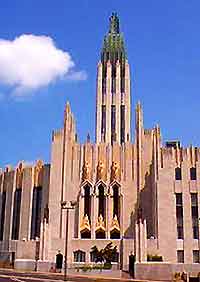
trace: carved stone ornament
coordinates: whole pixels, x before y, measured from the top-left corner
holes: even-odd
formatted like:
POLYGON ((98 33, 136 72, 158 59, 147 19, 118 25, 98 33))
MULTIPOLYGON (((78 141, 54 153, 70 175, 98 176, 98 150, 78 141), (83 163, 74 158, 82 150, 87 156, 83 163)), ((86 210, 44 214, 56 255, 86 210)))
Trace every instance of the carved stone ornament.
POLYGON ((86 231, 86 230, 90 231, 91 227, 90 229, 90 224, 89 219, 87 215, 87 213, 84 217, 83 215, 82 221, 80 227, 80 231, 83 232, 81 231, 86 231))
POLYGON ((34 168, 34 186, 37 187, 42 186, 42 180, 43 176, 42 178, 43 166, 43 162, 40 160, 38 160, 35 167, 34 168))
POLYGON ((88 162, 86 161, 83 166, 82 171, 82 181, 89 180, 90 180, 90 166, 88 162))
POLYGON ((110 229, 111 231, 114 230, 120 231, 120 227, 117 217, 117 216, 116 214, 112 220, 111 226, 110 229))
POLYGON ((118 180, 120 181, 120 167, 118 163, 116 162, 112 162, 111 171, 111 181, 118 180))
POLYGON ((100 213, 100 215, 97 221, 96 226, 96 231, 101 230, 105 231, 105 223, 102 215, 100 213))
POLYGON ((21 163, 19 163, 18 168, 16 170, 16 188, 22 188, 23 171, 23 164, 21 163))
POLYGON ((98 162, 97 171, 97 180, 105 180, 105 170, 104 165, 102 161, 100 161, 98 162))

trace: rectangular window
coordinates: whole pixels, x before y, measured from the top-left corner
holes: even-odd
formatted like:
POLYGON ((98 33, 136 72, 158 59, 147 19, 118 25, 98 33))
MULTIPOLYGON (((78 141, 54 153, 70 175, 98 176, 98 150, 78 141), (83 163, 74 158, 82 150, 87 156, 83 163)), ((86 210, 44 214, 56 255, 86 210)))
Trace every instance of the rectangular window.
POLYGON ((125 66, 123 65, 121 65, 121 93, 124 93, 125 91, 125 66))
POLYGON ((121 144, 125 142, 125 105, 121 105, 121 144))
POLYGON ((102 92, 103 94, 106 93, 106 80, 107 72, 107 68, 105 64, 103 64, 102 67, 103 67, 102 70, 102 92))
POLYGON ((116 142, 116 109, 115 105, 112 105, 111 108, 111 142, 112 144, 115 140, 116 142))
POLYGON ((177 238, 180 239, 184 239, 183 224, 183 206, 182 197, 182 193, 176 193, 176 211, 177 227, 177 238))
POLYGON ((183 205, 182 197, 182 193, 176 193, 176 205, 182 207, 183 205))
POLYGON ((199 225, 198 208, 198 197, 197 193, 191 193, 191 207, 192 221, 193 235, 193 239, 199 239, 199 225))
POLYGON ((200 255, 199 250, 193 250, 193 263, 200 263, 200 255))
POLYGON ((175 170, 175 180, 182 180, 182 172, 180 167, 176 167, 175 170))
POLYGON ((20 218, 21 201, 21 196, 22 190, 23 189, 19 188, 15 191, 14 198, 14 204, 13 213, 12 230, 12 237, 11 235, 12 240, 18 240, 19 238, 19 234, 20 218))
POLYGON ((86 254, 86 253, 80 250, 76 251, 74 253, 74 262, 85 262, 86 254))
POLYGON ((1 222, 0 229, 0 238, 1 242, 3 240, 4 228, 5 214, 6 198, 6 191, 2 191, 4 192, 1 194, 2 202, 1 211, 1 215, 0 224, 1 222))
POLYGON ((102 143, 103 142, 105 141, 106 127, 106 106, 104 105, 102 105, 102 116, 101 129, 101 133, 103 137, 102 143))
POLYGON ((42 187, 34 187, 33 192, 32 209, 32 213, 31 230, 31 239, 36 239, 36 237, 40 238, 40 230, 41 218, 41 214, 42 196, 42 187))
POLYGON ((91 214, 91 201, 90 190, 90 186, 86 185, 84 188, 84 216, 86 216, 87 215, 89 220, 90 220, 91 214))
POLYGON ((191 167, 193 168, 190 168, 190 179, 192 180, 196 180, 197 178, 196 172, 196 168, 195 167, 191 167))
POLYGON ((116 91, 116 66, 114 63, 112 66, 112 93, 115 93, 116 91))
POLYGON ((112 256, 112 262, 118 263, 119 261, 119 253, 117 252, 113 254, 115 255, 112 256))
POLYGON ((178 250, 177 253, 177 262, 180 263, 184 263, 184 251, 182 250, 178 250))
POLYGON ((92 262, 96 262, 97 258, 96 253, 94 252, 90 252, 90 261, 92 262))

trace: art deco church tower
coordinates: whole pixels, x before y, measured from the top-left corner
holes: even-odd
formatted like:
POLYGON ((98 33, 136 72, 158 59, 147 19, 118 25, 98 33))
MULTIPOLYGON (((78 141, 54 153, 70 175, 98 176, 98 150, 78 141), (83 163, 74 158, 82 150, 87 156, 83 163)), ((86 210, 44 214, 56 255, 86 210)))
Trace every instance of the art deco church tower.
POLYGON ((119 19, 117 15, 113 13, 110 19, 109 31, 104 40, 101 55, 101 59, 98 65, 97 78, 97 88, 96 111, 96 143, 104 142, 113 144, 114 141, 121 144, 130 140, 130 72, 125 50, 124 41, 122 33, 120 32, 119 19))

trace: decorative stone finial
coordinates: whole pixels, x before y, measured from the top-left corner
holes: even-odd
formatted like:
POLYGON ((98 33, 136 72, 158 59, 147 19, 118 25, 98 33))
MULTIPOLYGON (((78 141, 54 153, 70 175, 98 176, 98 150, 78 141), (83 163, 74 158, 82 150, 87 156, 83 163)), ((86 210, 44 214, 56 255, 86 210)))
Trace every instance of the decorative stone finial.
POLYGON ((65 112, 68 113, 71 111, 70 108, 70 104, 68 100, 66 104, 65 112))
POLYGON ((87 137, 87 143, 90 143, 90 134, 88 132, 87 137))

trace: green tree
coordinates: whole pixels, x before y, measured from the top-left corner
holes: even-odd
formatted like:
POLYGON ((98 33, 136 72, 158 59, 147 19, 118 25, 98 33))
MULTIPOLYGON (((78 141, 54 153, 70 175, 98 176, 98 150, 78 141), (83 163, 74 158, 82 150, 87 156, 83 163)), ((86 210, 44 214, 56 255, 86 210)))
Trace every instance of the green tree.
POLYGON ((103 253, 103 249, 101 250, 98 249, 96 245, 91 248, 91 252, 92 252, 95 259, 95 262, 103 262, 104 260, 103 253))
POLYGON ((95 246, 91 248, 91 250, 95 258, 95 262, 103 262, 111 264, 111 263, 116 256, 117 252, 117 246, 113 247, 112 242, 109 242, 103 249, 99 250, 95 244, 95 246))

